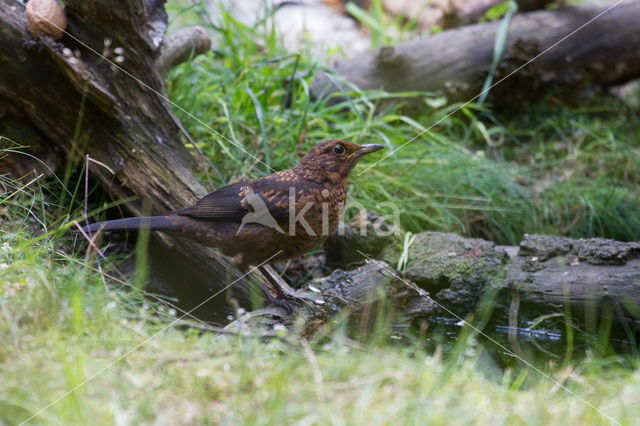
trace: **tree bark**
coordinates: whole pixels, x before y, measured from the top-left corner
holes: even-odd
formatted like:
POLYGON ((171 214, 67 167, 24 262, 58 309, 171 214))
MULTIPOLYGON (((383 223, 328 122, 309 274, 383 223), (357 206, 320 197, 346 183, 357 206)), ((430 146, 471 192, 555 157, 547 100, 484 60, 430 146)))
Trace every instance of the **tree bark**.
POLYGON ((526 235, 519 248, 505 248, 509 258, 504 284, 520 293, 522 302, 531 306, 535 310, 558 310, 567 304, 579 312, 585 312, 592 308, 594 314, 601 312, 602 307, 611 303, 620 306, 626 315, 640 321, 640 243, 636 242, 627 243, 597 238, 576 240, 568 238, 533 235, 526 235))
MULTIPOLYGON (((3 0, 0 4, 0 100, 19 110, 51 142, 66 152, 71 160, 78 161, 87 154, 107 167, 92 165, 91 172, 115 200, 136 199, 125 204, 133 215, 165 212, 190 205, 207 192, 195 177, 196 163, 181 141, 180 135, 188 136, 170 109, 167 98, 163 94, 163 82, 156 63, 166 27, 167 17, 161 0, 131 0, 118 3, 117 8, 108 0, 65 0, 65 11, 68 21, 68 33, 58 43, 45 36, 35 41, 26 29, 24 6, 14 0, 3 0)), ((207 278, 209 292, 226 284, 227 260, 214 251, 180 239, 163 237, 180 252, 192 260, 207 278)))
MULTIPOLYGON (((611 2, 590 3, 556 10, 539 11, 515 15, 510 24, 506 49, 494 80, 496 82, 539 54, 538 58, 490 91, 493 99, 512 105, 521 99, 523 92, 533 97, 549 84, 580 87, 590 84, 610 85, 640 76, 640 32, 637 25, 640 20, 640 0, 629 0, 619 4, 581 29, 583 25, 612 6, 611 2)), ((363 89, 383 89, 390 92, 407 91, 425 91, 447 96, 450 102, 469 100, 480 93, 481 87, 491 67, 496 36, 500 21, 457 28, 413 41, 382 47, 376 51, 363 53, 334 64, 335 71, 347 80, 363 89)), ((313 93, 318 96, 341 91, 326 74, 318 74, 312 85, 313 93)))
MULTIPOLYGON (((513 289, 520 293, 522 302, 537 305, 537 310, 555 310, 567 303, 580 311, 588 305, 599 305, 608 300, 630 306, 640 306, 640 243, 628 243, 596 238, 578 240, 561 237, 526 235, 519 247, 496 246, 489 241, 433 232, 426 232, 417 235, 409 251, 410 262, 406 270, 406 277, 414 281, 450 307, 464 313, 474 308, 487 287, 513 289)), ((388 250, 385 259, 395 259, 388 250)))

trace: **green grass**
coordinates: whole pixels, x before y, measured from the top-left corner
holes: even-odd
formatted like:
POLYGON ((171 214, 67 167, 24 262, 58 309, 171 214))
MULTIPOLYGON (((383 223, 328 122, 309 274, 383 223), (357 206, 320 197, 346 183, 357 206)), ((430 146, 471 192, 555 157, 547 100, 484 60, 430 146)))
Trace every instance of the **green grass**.
MULTIPOLYGON (((33 424, 430 424, 610 424, 609 415, 622 424, 636 424, 640 402, 640 373, 636 356, 615 354, 604 328, 594 343, 573 342, 584 354, 578 357, 570 347, 559 360, 542 352, 526 350, 527 359, 551 379, 527 365, 511 363, 505 370, 498 360, 504 356, 493 343, 464 327, 455 339, 435 333, 426 350, 424 337, 412 336, 400 343, 387 337, 391 330, 382 327, 372 339, 356 334, 339 321, 308 341, 294 333, 265 342, 254 336, 221 336, 171 324, 177 313, 141 291, 137 279, 120 275, 114 257, 96 263, 94 251, 75 250, 67 232, 81 207, 79 171, 68 168, 64 180, 72 190, 63 200, 61 182, 38 182, 29 186, 1 177, 0 226, 0 425, 19 423, 116 361, 113 365, 35 418, 33 424)), ((391 210, 386 201, 398 206, 404 231, 438 230, 485 237, 500 243, 517 243, 525 231, 582 237, 599 236, 628 240, 640 240, 639 148, 640 116, 609 96, 598 95, 574 105, 550 95, 538 102, 526 104, 514 115, 470 103, 367 172, 360 174, 375 158, 357 168, 352 183, 350 198, 383 215, 391 210)), ((438 97, 407 94, 398 102, 390 102, 388 94, 348 88, 348 100, 337 104, 309 96, 309 81, 320 65, 305 54, 291 55, 281 50, 269 22, 248 29, 227 14, 219 25, 215 54, 190 61, 171 72, 167 87, 172 100, 224 136, 219 136, 180 111, 176 112, 205 155, 200 177, 211 189, 244 177, 257 177, 270 171, 251 154, 278 170, 293 165, 312 143, 332 137, 385 144, 391 151, 460 106, 444 106, 438 97)), ((378 33, 379 40, 387 41, 388 33, 378 33)), ((192 21, 187 12, 179 19, 192 21)))
POLYGON ((251 29, 227 15, 218 27, 215 54, 195 59, 171 72, 168 90, 173 101, 215 130, 219 135, 180 111, 176 112, 212 165, 201 174, 211 189, 237 179, 262 175, 271 171, 262 161, 277 171, 292 166, 313 142, 335 138, 386 144, 389 150, 403 148, 364 173, 359 174, 384 154, 367 159, 354 173, 350 199, 385 214, 379 203, 393 203, 401 212, 401 224, 407 231, 438 230, 484 237, 500 243, 517 244, 524 233, 545 233, 581 237, 599 236, 629 240, 640 239, 640 216, 621 212, 640 212, 640 192, 638 185, 640 150, 637 145, 640 128, 638 115, 607 95, 581 100, 581 107, 567 107, 549 96, 536 103, 524 105, 512 118, 472 103, 450 117, 445 117, 460 105, 443 106, 440 98, 423 94, 402 93, 400 102, 391 103, 386 92, 362 92, 343 82, 348 100, 337 103, 311 97, 309 87, 312 76, 321 66, 311 58, 284 52, 279 46, 268 20, 251 29), (429 128, 409 144, 404 143, 429 128))
MULTIPOLYGON (((450 424, 453 418, 458 424, 610 424, 609 419, 533 369, 522 367, 501 371, 491 359, 491 343, 481 343, 470 330, 463 330, 456 344, 455 356, 426 352, 418 345, 391 345, 388 340, 356 343, 345 338, 340 326, 326 337, 307 341, 292 333, 266 343, 252 337, 221 337, 169 325, 174 315, 92 269, 93 262, 57 251, 55 238, 25 249, 22 245, 32 237, 18 228, 0 234, 0 362, 0 423, 15 425, 76 386, 91 380, 41 414, 34 424, 134 424, 159 422, 173 424, 364 424, 450 424), (141 343, 146 342, 123 359, 119 358, 141 343), (114 362, 118 361, 95 378, 91 377, 114 362)), ((563 370, 546 361, 540 367, 579 396, 625 425, 637 420, 637 406, 640 401, 640 372, 635 370, 637 361, 598 356, 592 351, 583 361, 576 360, 563 370)))

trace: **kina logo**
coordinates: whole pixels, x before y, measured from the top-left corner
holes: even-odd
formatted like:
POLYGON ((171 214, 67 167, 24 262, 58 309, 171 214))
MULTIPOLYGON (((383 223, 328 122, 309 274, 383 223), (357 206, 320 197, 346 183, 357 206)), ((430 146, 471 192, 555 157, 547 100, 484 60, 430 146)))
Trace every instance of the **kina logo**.
POLYGON ((243 200, 243 204, 246 203, 252 208, 252 211, 244 215, 242 219, 241 224, 236 234, 237 236, 246 224, 251 223, 256 223, 276 230, 281 233, 285 233, 284 232, 270 212, 264 200, 249 187, 247 192, 243 200))

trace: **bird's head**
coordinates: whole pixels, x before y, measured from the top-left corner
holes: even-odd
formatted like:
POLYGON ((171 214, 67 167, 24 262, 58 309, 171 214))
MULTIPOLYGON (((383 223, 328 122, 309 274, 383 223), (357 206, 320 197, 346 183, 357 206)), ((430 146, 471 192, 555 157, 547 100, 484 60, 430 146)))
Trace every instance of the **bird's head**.
POLYGON ((372 144, 362 145, 347 141, 341 140, 330 140, 314 145, 310 150, 302 159, 295 170, 306 177, 316 180, 321 180, 335 182, 346 180, 353 168, 362 157, 368 154, 384 148, 384 146, 376 144, 372 144))

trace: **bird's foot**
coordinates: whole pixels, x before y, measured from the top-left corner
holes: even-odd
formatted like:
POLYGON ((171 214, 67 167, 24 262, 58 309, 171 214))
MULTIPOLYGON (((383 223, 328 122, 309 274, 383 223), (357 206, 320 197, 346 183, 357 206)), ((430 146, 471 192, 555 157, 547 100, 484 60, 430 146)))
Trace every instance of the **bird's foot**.
POLYGON ((261 286, 265 294, 266 300, 265 306, 272 305, 283 308, 289 315, 298 310, 304 305, 309 306, 309 301, 305 298, 303 294, 293 289, 270 265, 261 265, 258 268, 265 279, 261 286))
POLYGON ((308 301, 301 297, 292 294, 288 294, 282 293, 275 296, 269 291, 265 291, 266 300, 265 307, 270 305, 275 306, 284 310, 289 314, 291 314, 298 310, 304 305, 308 303, 308 301))

